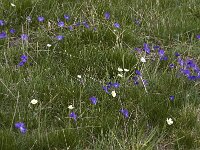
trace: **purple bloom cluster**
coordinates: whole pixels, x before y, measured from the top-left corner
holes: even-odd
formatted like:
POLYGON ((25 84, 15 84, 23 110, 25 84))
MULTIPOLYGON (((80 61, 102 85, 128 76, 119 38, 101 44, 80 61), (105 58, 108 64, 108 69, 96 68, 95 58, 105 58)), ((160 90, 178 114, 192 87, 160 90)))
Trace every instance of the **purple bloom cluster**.
POLYGON ((176 52, 176 56, 178 57, 177 60, 178 65, 179 63, 180 68, 180 72, 184 75, 190 80, 195 80, 200 79, 200 69, 196 62, 194 60, 190 58, 186 58, 184 61, 183 57, 182 59, 179 53, 178 56, 176 52))
POLYGON ((21 57, 21 61, 18 65, 18 67, 23 66, 27 61, 28 57, 26 55, 22 55, 21 57))
POLYGON ((25 134, 27 130, 24 123, 20 122, 16 122, 18 123, 15 123, 15 128, 19 129, 21 133, 25 134))
POLYGON ((129 117, 129 113, 127 109, 122 109, 124 108, 120 109, 120 111, 126 119, 127 118, 129 117))
POLYGON ((69 116, 71 118, 75 121, 77 121, 77 114, 76 116, 75 112, 71 112, 69 116))
POLYGON ((119 88, 120 84, 117 82, 114 83, 110 82, 105 86, 103 86, 103 89, 106 93, 111 94, 109 91, 111 88, 119 88))
POLYGON ((6 32, 1 32, 0 35, 0 39, 6 38, 7 36, 6 32))
POLYGON ((90 100, 92 104, 96 105, 97 103, 97 98, 94 96, 90 97, 89 100, 90 100))

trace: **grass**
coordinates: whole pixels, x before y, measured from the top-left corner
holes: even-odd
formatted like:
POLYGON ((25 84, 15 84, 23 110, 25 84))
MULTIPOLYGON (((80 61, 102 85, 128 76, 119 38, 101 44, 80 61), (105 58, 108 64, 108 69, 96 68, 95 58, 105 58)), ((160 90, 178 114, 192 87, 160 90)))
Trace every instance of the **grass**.
MULTIPOLYGON (((155 0, 149 1, 109 0, 94 1, 54 0, 45 1, 37 0, 26 0, 22 2, 18 0, 11 1, 1 1, 0 19, 5 21, 5 25, 0 26, 0 33, 6 32, 8 37, 0 39, 0 103, 0 148, 5 150, 26 149, 56 149, 93 149, 97 150, 106 149, 132 149, 136 150, 167 149, 199 149, 200 145, 199 106, 199 79, 190 80, 179 69, 183 68, 177 61, 180 57, 186 63, 191 59, 199 64, 200 41, 196 37, 200 32, 200 13, 198 0, 155 0), (116 88, 112 87, 108 92, 115 90, 116 98, 105 92, 102 87, 108 85, 109 82, 121 84, 116 88), (153 50, 157 44, 164 50, 168 60, 160 60, 158 50, 153 50), (15 126, 16 122, 24 122, 27 131, 24 135, 15 126), (23 66, 18 67, 22 54, 28 57, 23 66), (144 43, 148 43, 151 53, 147 54, 143 49, 144 43), (122 73, 122 77, 118 76, 118 67, 130 70, 122 73), (58 20, 65 21, 65 28, 61 28, 57 26, 58 20), (97 99, 96 106, 88 99, 94 95, 97 99), (126 108, 129 113, 127 118, 119 111, 126 108), (77 116, 77 122, 68 115, 73 111, 77 116), (20 38, 21 34, 27 34, 29 39, 24 41, 20 38), (110 19, 106 20, 104 16, 105 11, 110 13, 110 19), (45 18, 44 22, 38 22, 37 16, 41 16, 45 18), (70 16, 69 22, 64 20, 64 13, 70 16), (174 121, 171 126, 165 121, 170 118, 174 121), (57 34, 65 37, 60 41, 56 39, 57 34), (114 22, 120 23, 120 29, 113 26, 114 22), (31 104, 32 99, 39 100, 36 105, 31 104), (8 33, 11 28, 16 30, 15 34, 8 33), (176 66, 172 70, 168 67, 172 63, 176 66), (73 110, 68 109, 69 104, 75 106, 73 110), (142 76, 135 74, 136 69, 140 71, 142 76), (145 64, 140 61, 141 57, 145 57, 145 64), (69 25, 73 25, 73 31, 68 30, 69 25), (28 15, 33 19, 30 23, 27 19, 28 15), (174 56, 175 52, 181 53, 179 57, 174 56), (84 21, 88 24, 89 28, 84 27, 84 21), (79 21, 81 26, 75 26, 79 21), (137 85, 134 79, 137 75, 137 85), (170 101, 172 95, 176 98, 170 101), (134 49, 141 49, 141 53, 134 49), (16 6, 11 6, 12 2, 16 6), (50 48, 46 44, 51 44, 50 48), (81 78, 76 77, 81 74, 81 78)), ((189 71, 194 72, 194 65, 189 71)))

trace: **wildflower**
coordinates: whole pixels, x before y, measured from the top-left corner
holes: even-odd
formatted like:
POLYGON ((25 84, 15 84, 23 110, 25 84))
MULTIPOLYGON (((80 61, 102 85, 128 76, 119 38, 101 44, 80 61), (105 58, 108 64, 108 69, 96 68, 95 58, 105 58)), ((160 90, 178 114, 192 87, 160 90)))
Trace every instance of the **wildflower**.
POLYGON ((195 76, 191 75, 193 76, 189 75, 188 78, 189 80, 193 80, 193 81, 197 79, 199 77, 195 76))
POLYGON ((67 28, 71 31, 73 31, 73 26, 71 25, 67 28))
POLYGON ((51 44, 47 44, 47 47, 51 47, 52 45, 51 44))
POLYGON ((144 43, 143 47, 144 51, 148 54, 150 54, 150 49, 148 44, 146 43, 144 43))
POLYGON ((30 103, 34 105, 38 103, 38 100, 34 99, 33 100, 32 99, 30 103))
POLYGON ((198 39, 200 39, 200 34, 195 37, 198 39))
POLYGON ((112 91, 111 94, 113 97, 116 97, 116 92, 114 91, 112 91))
POLYGON ((114 27, 119 28, 120 28, 120 24, 116 22, 115 24, 114 22, 114 27))
POLYGON ((146 59, 143 57, 141 57, 140 61, 144 63, 146 62, 146 59))
POLYGON ((107 93, 109 94, 108 89, 110 89, 106 86, 103 86, 103 90, 107 93))
POLYGON ((71 112, 69 116, 71 118, 75 120, 73 121, 77 121, 77 115, 73 112, 71 112))
POLYGON ((65 25, 63 21, 59 21, 58 24, 59 27, 64 27, 64 25, 65 25))
POLYGON ((32 22, 30 21, 32 20, 30 16, 27 16, 26 19, 28 22, 32 22))
POLYGON ((11 3, 11 6, 13 7, 17 6, 15 4, 11 3))
POLYGON ((118 71, 121 72, 123 71, 123 69, 118 67, 118 71))
POLYGON ((90 28, 89 24, 88 23, 84 21, 83 24, 85 27, 86 28, 90 28))
POLYGON ((92 104, 96 105, 97 101, 97 98, 93 96, 88 99, 90 100, 92 104))
POLYGON ((15 29, 11 28, 10 31, 11 34, 13 34, 17 31, 15 29))
POLYGON ((28 40, 28 35, 26 34, 21 34, 21 39, 25 41, 28 40))
POLYGON ((57 40, 59 40, 59 41, 63 39, 65 37, 61 35, 57 35, 59 36, 56 36, 57 40))
POLYGON ((161 47, 159 46, 154 46, 154 48, 153 46, 154 50, 159 49, 161 47))
POLYGON ((123 74, 119 74, 116 76, 123 77, 123 74))
POLYGON ((169 64, 169 66, 171 69, 175 67, 175 65, 173 64, 169 64))
POLYGON ((74 109, 73 105, 69 105, 68 108, 69 109, 71 110, 74 109))
POLYGON ((6 32, 1 32, 0 35, 0 39, 6 38, 7 36, 6 32))
POLYGON ((2 20, 0 20, 0 26, 4 26, 5 24, 6 23, 2 20))
POLYGON ((81 75, 77 75, 77 76, 80 80, 82 78, 81 75))
POLYGON ((162 57, 164 56, 165 51, 161 49, 158 51, 159 56, 162 57))
POLYGON ((110 19, 110 13, 108 12, 107 11, 104 15, 105 19, 108 20, 110 19))
POLYGON ((120 112, 125 116, 123 117, 128 118, 129 117, 129 113, 127 109, 121 109, 120 112))
POLYGON ((175 97, 175 96, 172 95, 169 97, 171 101, 174 101, 175 97))
POLYGON ((167 56, 164 56, 160 57, 160 60, 164 60, 164 61, 168 60, 168 57, 167 56))
POLYGON ((26 55, 22 55, 21 58, 22 62, 26 62, 28 57, 26 55))
POLYGON ((24 133, 22 134, 26 133, 27 130, 24 123, 20 122, 16 122, 18 123, 15 123, 15 128, 19 129, 21 133, 24 133))
POLYGON ((168 125, 172 125, 173 124, 173 120, 171 118, 167 118, 167 120, 166 120, 168 125))
POLYGON ((181 55, 177 52, 175 52, 175 56, 177 57, 181 55))
POLYGON ((134 72, 138 75, 141 75, 141 72, 138 70, 137 70, 134 72))
POLYGON ((125 73, 126 72, 130 71, 128 69, 124 69, 125 73))
POLYGON ((67 21, 69 21, 70 17, 70 16, 65 14, 64 17, 66 20, 67 21))
POLYGON ((44 17, 43 16, 39 16, 38 19, 39 22, 43 22, 44 21, 44 17))
POLYGON ((120 84, 116 82, 117 83, 113 83, 112 85, 114 88, 118 88, 120 85, 120 84))

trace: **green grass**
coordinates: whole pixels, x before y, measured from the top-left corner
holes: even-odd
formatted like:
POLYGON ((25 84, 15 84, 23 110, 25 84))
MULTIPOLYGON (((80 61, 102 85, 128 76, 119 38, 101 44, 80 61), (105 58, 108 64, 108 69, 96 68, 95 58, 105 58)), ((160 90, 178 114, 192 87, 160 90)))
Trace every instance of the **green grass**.
POLYGON ((199 80, 191 81, 181 74, 174 52, 179 52, 184 60, 191 58, 199 65, 199 58, 200 42, 196 37, 200 32, 199 25, 200 21, 199 0, 154 0, 150 1, 140 0, 131 1, 127 0, 91 0, 87 1, 75 0, 51 0, 47 1, 37 0, 11 1, 1 1, 0 18, 5 21, 6 25, 0 27, 0 33, 4 31, 8 34, 6 39, 0 39, 0 139, 0 149, 7 150, 13 150, 17 149, 24 150, 30 149, 34 150, 57 149, 92 149, 99 150, 104 149, 125 150, 130 149, 137 150, 199 149, 200 147, 199 104, 199 80), (117 96, 113 97, 101 88, 109 82, 120 82, 120 87, 115 89, 117 96), (135 75, 135 69, 142 71, 142 78, 149 83, 145 86, 139 77, 139 85, 134 85, 132 79, 135 75), (168 57, 168 61, 160 61, 158 54, 153 49, 154 45, 159 45, 168 57), (143 48, 143 43, 149 43, 151 50, 151 54, 135 52, 134 48, 143 48), (15 122, 24 122, 28 131, 23 135, 15 126, 15 122), (64 14, 70 15, 70 20, 65 22, 66 28, 60 28, 56 25, 58 20, 64 21, 64 14), (130 69, 122 78, 118 76, 118 67, 130 69), (28 59, 24 66, 17 67, 23 54, 27 55, 28 59), (82 25, 77 27, 73 24, 85 21, 90 25, 89 30, 82 25), (129 117, 125 118, 120 112, 120 108, 126 108, 129 112, 129 117), (28 41, 22 42, 19 36, 24 33, 29 35, 28 41), (77 122, 68 116, 73 111, 78 115, 77 122), (88 99, 93 96, 97 97, 97 104, 93 105, 88 99), (104 19, 104 12, 110 12, 111 16, 109 20, 104 19), (43 23, 37 21, 37 16, 44 16, 45 20, 43 23), (172 117, 173 124, 169 126, 165 120, 172 117), (54 36, 63 35, 65 39, 58 41, 54 36), (147 63, 139 62, 142 56, 146 56, 147 63), (116 21, 121 25, 118 30, 113 25, 116 21), (12 35, 8 31, 12 28, 16 29, 16 33, 12 35), (33 17, 31 24, 26 20, 27 16, 33 17), (38 103, 34 105, 30 103, 32 99, 37 99, 38 103), (175 69, 168 69, 171 63, 175 63, 175 69), (134 19, 140 20, 140 25, 134 24, 134 19), (176 96, 174 101, 168 100, 171 95, 176 96), (72 110, 67 109, 72 103, 75 108, 72 110), (73 32, 68 29, 68 25, 73 25, 73 32), (82 75, 81 80, 76 75, 82 75), (13 8, 10 3, 17 5, 13 8), (46 46, 51 43, 51 47, 46 46))

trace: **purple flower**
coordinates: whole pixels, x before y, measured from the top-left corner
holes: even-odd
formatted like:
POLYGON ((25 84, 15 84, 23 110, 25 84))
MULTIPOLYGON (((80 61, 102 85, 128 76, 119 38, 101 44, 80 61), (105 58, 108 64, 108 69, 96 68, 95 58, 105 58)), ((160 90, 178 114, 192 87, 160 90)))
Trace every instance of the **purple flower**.
POLYGON ((26 34, 21 34, 21 39, 24 40, 28 40, 28 35, 26 34))
POLYGON ((167 56, 164 56, 160 57, 160 60, 164 60, 164 61, 168 60, 168 57, 167 56))
POLYGON ((96 105, 97 103, 97 98, 93 96, 88 99, 90 100, 92 104, 96 105))
POLYGON ((183 67, 184 65, 184 60, 180 58, 178 58, 178 61, 179 65, 183 67))
POLYGON ((157 51, 159 52, 158 53, 160 57, 163 57, 165 52, 165 51, 161 49, 157 51))
POLYGON ((84 21, 83 24, 86 28, 90 28, 89 24, 88 23, 84 21))
POLYGON ((11 28, 10 31, 11 34, 13 34, 17 31, 15 29, 11 28))
POLYGON ((75 120, 73 121, 77 121, 77 115, 73 112, 71 112, 69 116, 71 118, 75 120))
POLYGON ((172 101, 174 101, 175 97, 175 96, 172 95, 168 98, 172 101))
POLYGON ((138 70, 137 70, 134 72, 138 75, 141 75, 141 72, 138 70))
POLYGON ((189 76, 190 76, 190 70, 184 69, 186 70, 182 69, 181 70, 181 71, 184 75, 189 76))
POLYGON ((175 56, 177 57, 181 55, 177 52, 175 52, 175 56))
POLYGON ((105 92, 108 93, 109 93, 108 90, 107 86, 104 86, 102 87, 105 92))
POLYGON ((70 16, 65 14, 64 17, 66 20, 67 21, 69 21, 70 17, 70 16))
POLYGON ((120 28, 120 24, 116 22, 115 24, 114 22, 114 27, 119 28, 120 28))
POLYGON ((64 25, 65 25, 63 21, 59 21, 58 24, 59 27, 64 27, 64 25))
POLYGON ((200 34, 195 37, 198 39, 200 39, 200 34))
POLYGON ((154 50, 159 49, 161 47, 159 46, 154 46, 154 48, 153 46, 154 50))
POLYGON ((24 62, 21 61, 17 66, 20 67, 24 65, 24 62))
POLYGON ((170 64, 169 66, 171 69, 175 67, 175 65, 174 64, 170 64))
POLYGON ((118 88, 120 85, 120 84, 116 82, 117 83, 113 83, 112 85, 114 88, 118 88))
POLYGON ((150 54, 150 49, 148 44, 146 43, 144 43, 143 47, 145 52, 148 54, 150 54))
POLYGON ((7 36, 6 32, 1 32, 0 35, 0 39, 6 38, 7 36))
POLYGON ((129 113, 127 109, 121 109, 120 112, 125 116, 123 117, 128 118, 129 117, 129 113))
POLYGON ((0 26, 4 26, 5 24, 6 23, 2 20, 0 20, 0 26))
POLYGON ((196 76, 191 75, 193 76, 191 76, 190 74, 188 77, 188 80, 193 80, 193 81, 197 79, 199 78, 196 76))
POLYGON ((104 16, 106 20, 109 20, 110 18, 110 13, 109 12, 105 12, 104 16))
POLYGON ((15 123, 15 128, 19 129, 21 133, 24 133, 22 134, 26 133, 27 130, 24 123, 20 122, 16 122, 18 123, 15 123))
POLYGON ((22 62, 26 63, 24 62, 26 62, 28 57, 26 55, 22 55, 21 58, 22 62))
POLYGON ((139 80, 138 79, 137 75, 136 77, 135 75, 132 79, 135 81, 139 80))
POLYGON ((77 26, 75 27, 80 26, 81 23, 79 22, 78 22, 74 25, 77 26))
POLYGON ((65 37, 61 35, 57 35, 59 36, 56 36, 57 40, 59 40, 59 41, 63 39, 65 37))
POLYGON ((43 22, 44 21, 44 17, 43 16, 39 16, 38 19, 39 22, 43 22))
POLYGON ((73 26, 71 25, 67 28, 71 31, 73 31, 73 26))

